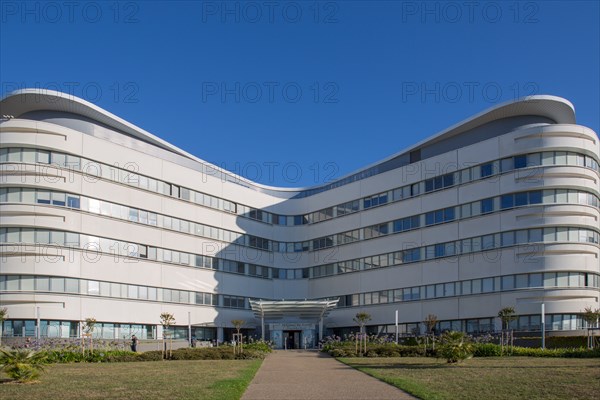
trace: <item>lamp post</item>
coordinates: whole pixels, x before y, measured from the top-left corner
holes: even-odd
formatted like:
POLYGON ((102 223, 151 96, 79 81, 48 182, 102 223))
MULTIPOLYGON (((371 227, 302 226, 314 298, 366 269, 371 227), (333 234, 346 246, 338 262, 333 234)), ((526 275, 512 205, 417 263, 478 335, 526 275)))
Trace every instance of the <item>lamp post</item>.
POLYGON ((541 325, 542 343, 542 349, 545 349, 545 305, 542 301, 541 308, 541 325))
POLYGON ((191 312, 188 311, 188 346, 191 347, 192 345, 191 327, 191 312))
POLYGON ((399 336, 399 332, 398 315, 398 310, 395 310, 395 338, 396 344, 398 344, 399 336))

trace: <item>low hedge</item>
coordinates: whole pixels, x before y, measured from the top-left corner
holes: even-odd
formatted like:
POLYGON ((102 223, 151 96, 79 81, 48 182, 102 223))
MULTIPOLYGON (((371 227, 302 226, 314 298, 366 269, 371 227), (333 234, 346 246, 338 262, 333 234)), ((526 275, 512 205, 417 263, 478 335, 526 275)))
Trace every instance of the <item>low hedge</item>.
MULTIPOLYGON (((574 348, 587 347, 587 336, 550 336, 546 338, 545 345, 547 349, 562 348, 574 348)), ((514 339, 515 340, 515 344, 521 347, 541 347, 542 340, 541 337, 519 337, 514 339)))
POLYGON ((83 353, 79 351, 55 350, 47 351, 47 363, 112 362, 159 361, 163 359, 163 355, 172 360, 222 360, 245 359, 264 359, 268 352, 256 349, 244 349, 241 354, 234 355, 232 346, 222 346, 211 348, 184 348, 165 353, 156 350, 139 353, 129 351, 117 350, 101 350, 87 351, 83 353))
MULTIPOLYGON (((369 344, 367 347, 366 357, 405 357, 428 356, 435 356, 435 351, 431 349, 426 349, 422 346, 417 346, 397 345, 394 343, 388 343, 386 344, 369 344)), ((323 351, 335 357, 357 357, 356 344, 344 343, 336 346, 330 346, 323 351)))
POLYGON ((59 350, 46 350, 47 360, 50 363, 69 363, 92 362, 103 362, 120 361, 121 359, 130 358, 136 361, 140 354, 128 351, 118 350, 101 350, 87 351, 83 354, 81 351, 59 350))
POLYGON ((575 348, 564 348, 548 349, 521 347, 517 347, 509 348, 505 347, 503 353, 500 345, 487 343, 489 344, 474 344, 474 357, 481 357, 516 356, 539 357, 552 357, 575 358, 595 358, 600 357, 600 347, 592 350, 583 347, 575 348))
POLYGON ((502 356, 502 351, 501 346, 495 344, 488 343, 484 344, 474 344, 474 357, 493 357, 502 356))
POLYGON ((514 356, 543 357, 553 357, 576 358, 596 358, 600 357, 600 348, 590 350, 586 348, 558 349, 522 348, 524 347, 514 347, 512 354, 514 356))
MULTIPOLYGON (((576 358, 595 358, 600 357, 600 348, 589 350, 583 347, 577 348, 539 349, 541 348, 514 347, 511 349, 506 348, 502 349, 500 345, 489 343, 473 343, 473 357, 525 356, 530 357, 553 357, 576 358)), ((425 346, 416 346, 396 345, 395 343, 377 344, 372 343, 367 345, 367 352, 362 356, 369 357, 435 357, 437 352, 429 347, 426 351, 425 346)), ((355 343, 345 342, 336 342, 338 343, 328 345, 323 351, 334 357, 357 357, 356 348, 355 343)))

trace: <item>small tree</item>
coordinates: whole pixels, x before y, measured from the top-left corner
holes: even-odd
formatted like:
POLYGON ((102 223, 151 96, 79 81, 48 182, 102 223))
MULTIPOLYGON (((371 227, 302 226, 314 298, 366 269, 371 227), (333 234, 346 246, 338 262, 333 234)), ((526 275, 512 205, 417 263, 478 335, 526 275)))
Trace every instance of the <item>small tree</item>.
POLYGON ((237 333, 233 335, 234 350, 234 354, 241 353, 242 353, 243 349, 242 347, 243 343, 243 337, 241 333, 241 329, 242 327, 245 323, 245 321, 240 319, 233 319, 235 320, 231 320, 232 325, 233 325, 237 332, 237 333))
POLYGON ((500 343, 501 341, 501 354, 503 354, 504 348, 507 347, 511 352, 513 345, 513 332, 510 328, 510 323, 517 318, 514 307, 504 307, 498 312, 498 316, 501 320, 502 329, 500 343))
POLYGON ((431 337, 432 349, 435 349, 435 338, 433 334, 433 330, 437 324, 438 320, 437 316, 433 314, 429 314, 425 320, 423 322, 426 328, 426 348, 427 348, 429 340, 431 337))
MULTIPOLYGON (((89 337, 90 341, 90 351, 93 351, 93 332, 95 328, 97 321, 94 317, 90 317, 85 319, 85 320, 82 324, 82 329, 85 337, 89 337)), ((86 351, 85 350, 85 340, 86 339, 82 338, 82 352, 86 351)))
POLYGON ((8 319, 8 309, 5 307, 1 308, 0 309, 0 348, 1 346, 1 340, 3 332, 3 326, 4 321, 8 319))
POLYGON ((168 330, 170 326, 175 323, 175 319, 173 314, 166 312, 160 313, 161 324, 163 328, 163 359, 165 358, 166 350, 166 336, 170 336, 169 357, 171 357, 172 353, 172 336, 168 330))
POLYGON ((501 309, 498 313, 498 317, 501 319, 502 323, 502 329, 504 329, 508 330, 511 322, 517 318, 514 307, 506 307, 501 309))
POLYGON ((469 358, 473 356, 474 349, 472 344, 466 335, 463 332, 451 331, 443 334, 441 338, 441 343, 438 349, 437 356, 446 359, 448 363, 456 363, 469 358))
POLYGON ((366 323, 371 320, 371 314, 364 312, 359 312, 352 320, 359 325, 359 333, 356 338, 356 348, 357 354, 361 354, 366 353, 367 349, 367 336, 365 330, 366 323))
POLYGON ((583 319, 586 323, 586 327, 589 328, 593 328, 597 326, 598 321, 600 318, 600 309, 595 309, 595 310, 590 306, 587 307, 583 309, 585 310, 582 312, 582 317, 583 319))
POLYGON ((10 378, 14 379, 18 382, 28 382, 36 379, 44 369, 44 365, 47 361, 47 356, 45 351, 36 351, 25 349, 0 349, 0 370, 4 371, 10 378))
POLYGON ((587 306, 582 313, 582 319, 586 322, 588 342, 588 348, 593 349, 594 347, 594 338, 592 329, 598 326, 598 321, 600 318, 600 309, 593 310, 591 306, 587 306))

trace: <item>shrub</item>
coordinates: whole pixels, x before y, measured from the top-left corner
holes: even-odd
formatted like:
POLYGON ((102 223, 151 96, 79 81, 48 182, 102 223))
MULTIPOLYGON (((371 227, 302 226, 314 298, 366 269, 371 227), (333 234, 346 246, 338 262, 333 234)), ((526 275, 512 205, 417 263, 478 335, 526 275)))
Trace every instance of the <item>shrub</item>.
POLYGON ((403 345, 410 346, 417 346, 419 343, 416 337, 410 337, 406 338, 403 338, 400 340, 403 345))
POLYGON ((256 350, 261 351, 265 353, 269 353, 273 351, 272 350, 271 346, 268 342, 260 340, 259 341, 255 341, 250 343, 244 344, 243 347, 244 351, 246 351, 246 349, 256 350))
POLYGON ((426 355, 426 351, 423 347, 419 346, 398 346, 399 354, 402 357, 415 357, 424 356, 426 355))
POLYGON ((134 354, 138 354, 137 358, 138 358, 139 361, 158 361, 162 360, 163 356, 163 352, 159 350, 152 350, 154 351, 149 351, 141 353, 132 353, 134 354))
POLYGON ((47 351, 47 359, 49 363, 69 363, 80 362, 84 361, 84 355, 81 351, 59 350, 52 351, 47 351))
POLYGON ((488 343, 483 344, 473 344, 474 350, 473 356, 478 357, 492 357, 501 356, 502 354, 501 350, 501 346, 494 344, 488 343))
POLYGON ((47 363, 68 363, 91 362, 114 362, 137 361, 141 361, 141 355, 146 353, 137 353, 121 350, 101 350, 87 351, 83 353, 79 350, 55 350, 51 351, 47 351, 47 363))
POLYGON ((472 344, 463 332, 451 331, 442 335, 441 342, 437 352, 438 357, 446 359, 448 363, 455 363, 472 357, 474 348, 472 344))
POLYGON ((0 369, 4 371, 9 377, 19 382, 26 382, 34 380, 38 378, 40 374, 44 369, 44 364, 46 364, 47 357, 45 351, 38 351, 23 349, 11 349, 13 350, 0 349, 0 369))
POLYGON ((173 351, 170 359, 175 360, 202 360, 247 359, 262 359, 269 353, 261 350, 249 348, 250 349, 245 349, 239 354, 235 355, 231 346, 223 346, 216 348, 192 348, 178 349, 173 351))
POLYGON ((600 349, 589 350, 581 348, 577 349, 549 349, 531 348, 515 347, 513 350, 513 356, 545 357, 553 357, 576 358, 593 358, 600 357, 600 349))
POLYGON ((268 353, 260 350, 252 349, 244 349, 241 353, 236 355, 236 359, 264 359, 268 353))
POLYGON ((172 360, 212 360, 231 359, 235 359, 233 352, 233 348, 228 346, 223 346, 216 348, 188 348, 178 349, 173 351, 171 357, 172 360))
MULTIPOLYGON (((582 347, 587 348, 587 336, 551 336, 546 338, 546 348, 550 349, 557 348, 578 348, 582 347)), ((520 337, 515 339, 515 344, 521 347, 540 347, 542 342, 541 337, 520 337)))

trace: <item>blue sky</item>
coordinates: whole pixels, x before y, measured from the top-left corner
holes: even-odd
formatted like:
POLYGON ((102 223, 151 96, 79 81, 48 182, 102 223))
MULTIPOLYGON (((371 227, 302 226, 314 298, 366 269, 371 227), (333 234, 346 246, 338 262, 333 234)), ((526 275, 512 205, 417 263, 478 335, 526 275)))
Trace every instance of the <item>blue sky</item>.
POLYGON ((203 159, 268 185, 295 187, 318 184, 349 173, 392 154, 493 105, 529 94, 550 94, 565 97, 575 105, 578 123, 600 131, 600 9, 598 1, 452 2, 392 1, 267 1, 107 2, 85 1, 63 2, 30 2, 1 0, 0 73, 2 95, 25 86, 64 90, 92 102, 203 159))

